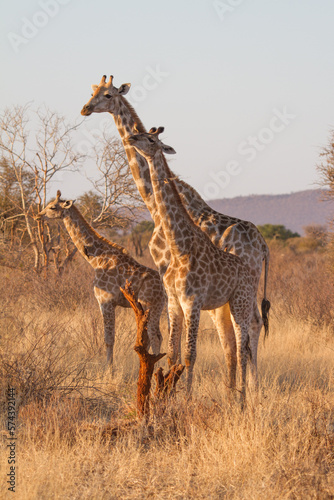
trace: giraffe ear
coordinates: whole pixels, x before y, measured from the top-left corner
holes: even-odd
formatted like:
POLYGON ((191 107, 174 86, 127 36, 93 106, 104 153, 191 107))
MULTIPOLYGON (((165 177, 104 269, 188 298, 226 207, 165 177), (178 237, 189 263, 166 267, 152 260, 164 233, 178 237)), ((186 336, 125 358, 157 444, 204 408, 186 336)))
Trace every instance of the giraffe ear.
POLYGON ((67 209, 71 208, 75 200, 68 200, 64 201, 64 202, 62 206, 62 208, 67 209))
POLYGON ((94 84, 92 85, 91 86, 91 87, 94 93, 98 87, 99 86, 94 84))
POLYGON ((161 146, 163 152, 167 154, 176 154, 176 151, 171 147, 167 145, 163 144, 161 146))
POLYGON ((130 89, 131 85, 130 83, 125 83, 127 84, 123 84, 119 87, 118 92, 119 95, 126 95, 130 89))

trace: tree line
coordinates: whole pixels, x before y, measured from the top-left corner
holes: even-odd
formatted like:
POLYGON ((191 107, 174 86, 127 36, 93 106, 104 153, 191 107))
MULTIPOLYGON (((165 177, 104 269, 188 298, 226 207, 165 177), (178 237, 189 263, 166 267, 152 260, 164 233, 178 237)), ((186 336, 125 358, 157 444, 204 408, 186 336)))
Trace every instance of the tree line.
POLYGON ((53 224, 43 221, 35 221, 34 215, 45 207, 52 197, 52 191, 54 184, 64 172, 78 172, 82 167, 85 160, 95 161, 97 176, 91 180, 92 189, 80 196, 76 203, 89 223, 95 227, 111 232, 118 228, 131 228, 135 217, 144 206, 133 181, 121 141, 109 135, 106 130, 96 138, 95 145, 88 155, 77 151, 75 145, 75 135, 80 125, 69 124, 65 118, 45 107, 34 109, 29 105, 6 108, 0 119, 0 264, 12 267, 32 267, 38 273, 51 267, 58 273, 62 272, 74 257, 76 250, 61 223, 53 224))
MULTIPOLYGON (((121 141, 113 137, 105 130, 94 139, 94 147, 85 155, 75 147, 75 138, 81 124, 71 124, 62 116, 44 106, 36 109, 29 105, 6 108, 0 118, 0 265, 21 268, 33 268, 37 273, 51 268, 57 273, 62 273, 74 258, 76 250, 61 223, 50 223, 43 221, 35 221, 34 215, 45 207, 52 197, 52 191, 54 184, 64 172, 79 172, 86 160, 94 161, 97 176, 90 180, 92 188, 80 196, 76 201, 77 206, 91 225, 97 229, 103 230, 108 237, 117 238, 120 230, 127 233, 127 243, 131 245, 136 256, 141 257, 148 245, 154 226, 152 221, 144 220, 138 223, 137 218, 144 206, 132 178, 125 153, 121 141)), ((326 188, 325 199, 334 200, 334 131, 332 131, 327 146, 321 150, 321 161, 317 168, 320 175, 320 184, 326 188)), ((281 225, 266 224, 258 227, 265 238, 285 241, 300 236, 281 225)), ((327 243, 328 235, 326 227, 314 225, 304 228, 306 237, 316 239, 322 247, 327 243)))

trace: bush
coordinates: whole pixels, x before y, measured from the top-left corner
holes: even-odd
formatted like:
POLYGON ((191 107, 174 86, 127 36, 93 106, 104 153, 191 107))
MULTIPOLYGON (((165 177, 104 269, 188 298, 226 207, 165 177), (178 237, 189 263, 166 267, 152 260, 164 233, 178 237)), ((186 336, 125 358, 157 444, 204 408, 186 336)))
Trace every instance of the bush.
MULTIPOLYGON (((272 305, 272 312, 283 316, 287 315, 302 321, 310 322, 317 326, 334 326, 334 281, 330 273, 330 263, 327 253, 312 250, 309 247, 307 252, 298 253, 295 247, 283 246, 273 241, 270 247, 270 262, 268 294, 272 305)), ((300 238, 299 242, 304 243, 306 239, 300 238)))
POLYGON ((295 233, 288 229, 283 225, 264 224, 266 225, 261 225, 257 226, 259 230, 265 239, 270 239, 268 240, 275 239, 286 240, 290 238, 294 238, 299 237, 301 236, 296 232, 295 233))

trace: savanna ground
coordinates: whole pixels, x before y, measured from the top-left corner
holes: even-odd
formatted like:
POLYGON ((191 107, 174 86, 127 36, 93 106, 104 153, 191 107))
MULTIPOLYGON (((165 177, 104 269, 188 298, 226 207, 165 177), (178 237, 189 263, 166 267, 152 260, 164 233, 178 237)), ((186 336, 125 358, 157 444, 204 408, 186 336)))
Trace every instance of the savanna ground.
MULTIPOLYGON (((118 310, 115 353, 115 372, 111 375, 106 368, 101 316, 92 292, 90 267, 79 257, 72 269, 60 279, 48 278, 2 267, 0 279, 1 323, 1 421, 2 452, 0 480, 0 497, 23 499, 196 499, 333 499, 334 494, 334 297, 331 264, 326 252, 273 244, 271 251, 269 297, 272 303, 269 337, 264 346, 261 335, 259 354, 260 391, 258 397, 248 391, 247 407, 243 413, 237 404, 228 397, 223 356, 216 333, 207 314, 202 314, 192 401, 185 401, 183 377, 177 385, 177 396, 163 413, 153 406, 149 425, 125 426, 136 419, 136 386, 139 362, 134 349, 136 326, 132 310, 118 310), (14 387, 16 396, 16 481, 15 494, 7 490, 8 459, 7 402, 7 387, 14 387), (109 434, 105 430, 107 424, 120 430, 109 434)), ((167 337, 167 323, 164 315, 162 322, 165 350, 167 337)), ((166 366, 164 358, 159 364, 166 366)))

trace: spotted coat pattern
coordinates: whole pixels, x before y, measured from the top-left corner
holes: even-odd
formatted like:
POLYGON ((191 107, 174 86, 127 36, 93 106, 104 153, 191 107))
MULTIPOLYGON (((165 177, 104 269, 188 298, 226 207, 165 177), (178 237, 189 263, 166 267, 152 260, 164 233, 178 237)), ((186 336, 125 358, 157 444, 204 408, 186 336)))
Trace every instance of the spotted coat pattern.
POLYGON ((171 253, 171 259, 163 279, 167 294, 171 328, 168 357, 170 364, 174 363, 178 340, 173 335, 173 323, 175 319, 175 311, 182 310, 186 328, 185 360, 187 371, 187 390, 191 388, 196 353, 197 335, 201 310, 215 310, 229 302, 231 316, 235 334, 237 361, 242 394, 245 398, 247 355, 247 348, 249 340, 249 332, 256 304, 256 292, 253 286, 253 279, 250 271, 238 256, 228 253, 214 245, 208 237, 192 220, 185 209, 172 179, 168 177, 167 163, 162 152, 172 153, 176 151, 160 142, 158 135, 162 130, 151 129, 151 133, 144 133, 131 136, 128 140, 148 161, 155 200, 156 204, 171 253))
MULTIPOLYGON (((151 254, 161 276, 166 272, 171 259, 170 250, 164 231, 161 219, 155 203, 148 164, 145 158, 141 156, 127 140, 129 136, 135 133, 146 133, 145 128, 135 111, 124 97, 129 90, 131 84, 124 84, 117 88, 113 85, 113 76, 107 83, 104 75, 99 85, 92 85, 93 93, 91 99, 82 107, 81 115, 88 116, 93 113, 109 112, 113 116, 125 149, 134 180, 145 203, 150 212, 155 225, 154 231, 149 244, 151 254)), ((173 180, 183 204, 194 223, 204 231, 215 245, 224 250, 239 256, 248 267, 253 277, 253 288, 257 292, 264 262, 265 263, 264 296, 266 298, 266 289, 269 261, 269 249, 257 228, 250 222, 219 213, 208 206, 196 190, 173 174, 167 164, 166 169, 166 177, 173 180)), ((225 355, 228 373, 228 383, 232 388, 235 384, 236 362, 236 348, 235 337, 228 304, 210 313, 218 331, 225 355)), ((252 383, 257 384, 257 354, 258 342, 262 325, 262 319, 256 306, 250 330, 251 364, 252 383)), ((182 327, 182 316, 177 319, 174 327, 178 332, 179 338, 182 327)))
POLYGON ((121 292, 120 287, 124 288, 127 281, 131 282, 132 288, 137 298, 145 310, 149 308, 150 312, 148 324, 148 333, 152 350, 157 355, 160 351, 162 337, 159 326, 160 318, 164 305, 164 292, 159 273, 139 263, 121 246, 108 240, 100 235, 91 227, 71 200, 61 200, 59 191, 56 199, 48 204, 46 208, 38 214, 38 218, 57 219, 62 219, 67 230, 73 242, 81 254, 95 271, 94 283, 94 293, 100 307, 104 323, 104 336, 107 349, 107 363, 112 364, 113 360, 113 352, 115 337, 115 307, 120 306, 128 309, 130 305, 121 292))

